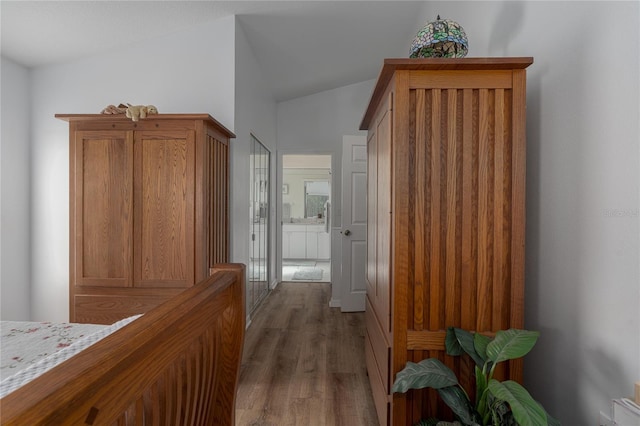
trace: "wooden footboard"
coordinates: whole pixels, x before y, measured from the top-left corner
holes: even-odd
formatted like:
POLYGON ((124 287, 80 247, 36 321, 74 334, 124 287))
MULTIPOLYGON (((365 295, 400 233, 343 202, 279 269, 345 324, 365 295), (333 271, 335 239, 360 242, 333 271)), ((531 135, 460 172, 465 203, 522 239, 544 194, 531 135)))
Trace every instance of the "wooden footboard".
POLYGON ((244 297, 244 265, 226 264, 217 266, 212 276, 175 297, 0 400, 0 424, 5 425, 234 425, 235 399, 245 328, 244 297))

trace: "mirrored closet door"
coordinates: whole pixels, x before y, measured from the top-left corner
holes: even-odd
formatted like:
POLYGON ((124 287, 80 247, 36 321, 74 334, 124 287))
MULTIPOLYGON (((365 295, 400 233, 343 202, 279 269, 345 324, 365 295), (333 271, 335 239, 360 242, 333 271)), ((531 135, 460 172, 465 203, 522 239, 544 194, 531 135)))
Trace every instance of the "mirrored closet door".
POLYGON ((269 262, 269 239, 270 205, 269 183, 270 169, 270 153, 267 149, 255 136, 251 135, 250 174, 250 180, 251 184, 250 193, 250 259, 248 267, 249 279, 250 284, 247 296, 249 300, 249 305, 251 310, 255 309, 268 293, 269 262))

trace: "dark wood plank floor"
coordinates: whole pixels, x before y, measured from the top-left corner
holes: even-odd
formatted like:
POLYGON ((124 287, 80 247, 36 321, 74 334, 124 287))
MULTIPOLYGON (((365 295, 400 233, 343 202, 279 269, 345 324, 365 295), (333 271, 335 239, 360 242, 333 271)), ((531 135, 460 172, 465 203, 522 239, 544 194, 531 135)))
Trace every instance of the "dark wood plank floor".
POLYGON ((280 283, 255 314, 246 335, 236 407, 236 425, 275 425, 330 425, 369 426, 378 424, 367 376, 364 355, 364 335, 365 329, 363 313, 341 313, 338 308, 329 308, 331 285, 327 283, 285 283, 280 283))

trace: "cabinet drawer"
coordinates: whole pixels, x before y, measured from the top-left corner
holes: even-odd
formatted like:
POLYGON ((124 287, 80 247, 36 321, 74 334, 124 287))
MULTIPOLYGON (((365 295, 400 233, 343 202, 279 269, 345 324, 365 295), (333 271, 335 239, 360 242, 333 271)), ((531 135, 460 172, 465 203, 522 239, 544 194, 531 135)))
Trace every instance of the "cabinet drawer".
POLYGON ((373 309, 368 296, 366 302, 365 320, 367 332, 375 359, 378 367, 384 388, 386 394, 390 393, 389 383, 390 347, 373 309))
POLYGON ((380 426, 387 426, 389 423, 389 403, 386 389, 382 381, 374 355, 368 332, 365 335, 365 360, 375 406, 380 426))
POLYGON ((102 324, 112 324, 120 320, 136 314, 145 313, 168 300, 170 296, 124 296, 116 295, 112 296, 92 295, 76 295, 74 299, 75 305, 75 318, 71 318, 71 322, 102 324))

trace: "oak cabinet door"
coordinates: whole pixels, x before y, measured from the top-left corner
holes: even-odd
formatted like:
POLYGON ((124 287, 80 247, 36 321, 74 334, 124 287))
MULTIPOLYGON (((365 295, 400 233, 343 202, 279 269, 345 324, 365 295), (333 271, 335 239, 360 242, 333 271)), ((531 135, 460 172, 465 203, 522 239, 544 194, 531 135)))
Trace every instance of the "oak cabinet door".
POLYGON ((392 298, 391 289, 391 219, 392 187, 391 177, 392 143, 392 113, 390 103, 386 102, 383 106, 380 113, 376 116, 374 125, 368 136, 367 149, 368 162, 367 167, 368 176, 367 243, 367 294, 378 319, 385 333, 389 334, 391 330, 391 304, 392 298))
POLYGON ((141 131, 135 133, 134 143, 135 169, 134 173, 135 239, 134 263, 135 265, 135 287, 188 287, 194 284, 194 233, 195 157, 195 132, 191 130, 177 131, 141 131))
POLYGON ((392 190, 393 186, 392 177, 392 114, 387 106, 377 125, 377 203, 376 226, 377 230, 376 243, 376 290, 375 309, 386 333, 391 333, 392 329, 391 314, 392 292, 391 275, 392 216, 392 190))
POLYGON ((76 247, 71 250, 73 271, 76 286, 132 287, 133 212, 133 131, 78 131, 72 141, 72 166, 75 171, 72 175, 71 188, 71 245, 76 247))

